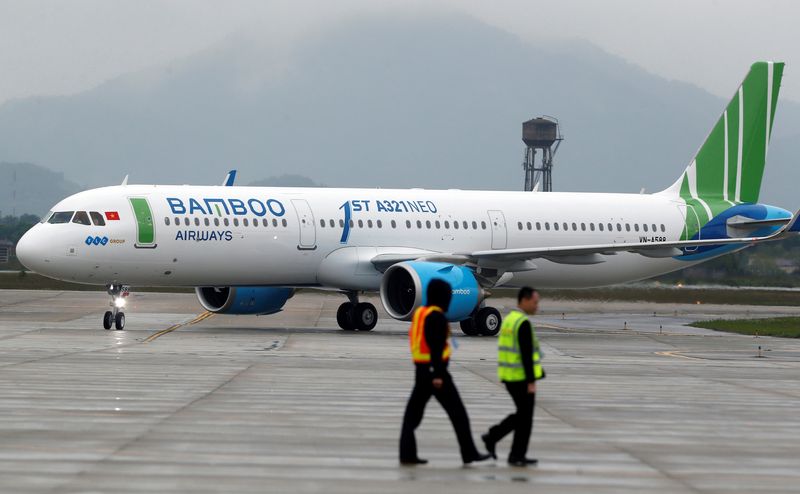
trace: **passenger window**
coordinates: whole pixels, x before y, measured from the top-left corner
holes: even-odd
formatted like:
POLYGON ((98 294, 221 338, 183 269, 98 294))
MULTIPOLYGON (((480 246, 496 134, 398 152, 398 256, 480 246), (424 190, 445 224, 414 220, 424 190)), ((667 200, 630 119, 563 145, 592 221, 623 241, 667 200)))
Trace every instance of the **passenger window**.
POLYGON ((440 221, 436 220, 435 223, 435 227, 436 229, 440 229, 441 225, 440 221))
POLYGON ((406 220, 406 226, 409 230, 411 227, 411 222, 410 220, 406 220))
POLYGON ((536 230, 539 231, 541 230, 541 224, 540 222, 536 222, 536 230))
POLYGON ((590 223, 589 226, 590 227, 590 231, 595 231, 595 227, 594 223, 590 223))
POLYGON ((376 220, 376 224, 378 229, 382 228, 382 221, 380 220, 376 220))
POLYGON ((453 224, 454 229, 459 229, 459 223, 458 221, 454 221, 453 224))
POLYGON ((555 221, 553 225, 554 229, 554 230, 558 231, 559 229, 559 224, 556 222, 555 221))
POLYGON ((422 228, 422 222, 419 220, 417 220, 416 223, 417 228, 420 229, 422 228))
POLYGON ((85 225, 91 225, 91 221, 90 221, 88 213, 84 211, 77 211, 74 216, 72 220, 73 223, 85 225))
POLYGON ((214 218, 214 224, 215 226, 219 226, 220 224, 219 218, 214 218))
POLYGON ((532 230, 532 226, 531 222, 527 222, 526 225, 528 231, 532 230))
POLYGON ((426 223, 426 228, 429 229, 431 228, 431 224, 430 220, 426 220, 425 225, 426 223))
POLYGON ((618 223, 616 224, 617 228, 617 231, 620 232, 622 231, 622 227, 620 223, 618 223))
POLYGON ((340 218, 339 223, 340 228, 343 228, 345 224, 343 219, 341 219, 340 218))
POLYGON ((93 223, 96 226, 105 226, 105 221, 102 215, 98 212, 93 211, 89 213, 93 223))
POLYGON ((169 226, 170 224, 170 219, 169 217, 165 217, 164 219, 165 221, 165 225, 169 226))
POLYGON ((608 231, 611 232, 613 231, 613 225, 612 223, 608 223, 608 231))
POLYGON ((238 227, 239 226, 239 222, 238 218, 234 218, 233 221, 233 225, 238 227))
POLYGON ((463 228, 463 229, 467 230, 469 227, 468 223, 465 219, 462 224, 463 228))
POLYGON ((358 226, 359 228, 363 228, 363 220, 359 219, 358 222, 358 226))
POLYGON ((518 222, 518 228, 521 232, 523 230, 523 226, 522 222, 518 222))
POLYGON ((476 230, 478 229, 477 224, 476 220, 475 222, 474 220, 472 223, 472 227, 475 231, 476 230))
POLYGON ((368 228, 372 228, 373 227, 373 223, 371 219, 367 221, 368 228))
POLYGON ((665 232, 665 225, 663 224, 661 224, 661 232, 665 232))
POLYGON ((604 231, 604 224, 600 223, 598 223, 598 227, 600 232, 604 231))
POLYGON ((204 225, 206 226, 210 226, 210 222, 209 218, 205 217, 207 218, 204 218, 204 225))
POLYGON ((639 232, 639 226, 638 224, 634 224, 634 230, 637 232, 639 232))
POLYGON ((576 223, 573 222, 572 225, 572 229, 573 231, 577 231, 577 227, 576 223))
POLYGON ((391 220, 391 226, 394 230, 396 228, 396 224, 397 225, 395 220, 391 220))
POLYGON ((566 231, 568 230, 568 225, 565 221, 563 224, 563 230, 566 231))
POLYGON ((656 224, 652 224, 652 232, 657 232, 657 229, 656 224))
POLYGON ((629 232, 631 231, 631 228, 629 223, 626 223, 625 226, 626 231, 629 232))
POLYGON ((283 227, 287 227, 288 223, 286 219, 284 219, 286 218, 282 219, 282 225, 283 227))
POLYGON ((550 230, 550 226, 549 222, 545 222, 545 230, 549 231, 550 230))
POLYGON ((200 221, 199 218, 194 218, 194 220, 195 226, 199 226, 200 225, 200 221))
MULTIPOLYGON (((273 218, 272 223, 273 227, 277 227, 278 226, 278 222, 276 218, 273 218)), ((350 220, 350 225, 352 228, 353 224, 353 220, 350 220)))
MULTIPOLYGON (((186 217, 185 216, 184 221, 185 226, 189 226, 190 225, 190 221, 188 217, 186 217)), ((227 224, 227 218, 226 220, 226 226, 227 224)))
POLYGON ((484 230, 486 230, 487 226, 486 227, 486 223, 485 221, 481 221, 481 228, 484 230))
POLYGON ((335 224, 334 220, 330 219, 329 222, 329 226, 332 228, 336 227, 335 226, 335 224))
POLYGON ((644 232, 648 232, 648 225, 646 224, 642 224, 644 232))
POLYGON ((585 223, 581 223, 581 229, 582 231, 586 231, 586 225, 585 223))
POLYGON ((242 222, 244 227, 249 226, 249 222, 247 218, 243 218, 242 222))
POLYGON ((449 223, 450 222, 446 220, 444 223, 444 225, 445 229, 449 229, 450 228, 449 223))

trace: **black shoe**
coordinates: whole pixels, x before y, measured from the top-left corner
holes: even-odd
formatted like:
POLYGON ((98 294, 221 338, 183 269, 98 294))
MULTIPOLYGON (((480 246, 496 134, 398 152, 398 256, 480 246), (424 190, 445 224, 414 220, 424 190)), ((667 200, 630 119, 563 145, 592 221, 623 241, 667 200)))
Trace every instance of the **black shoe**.
POLYGON ((488 453, 477 453, 476 455, 468 459, 464 459, 463 462, 465 465, 468 464, 475 462, 479 462, 484 461, 492 457, 492 455, 488 453))
POLYGON ((481 436, 481 437, 488 452, 493 459, 497 459, 496 450, 496 442, 492 441, 490 435, 487 433, 481 436))
POLYGON ((509 465, 517 467, 524 467, 532 465, 538 465, 538 460, 534 458, 519 458, 509 457, 508 461, 509 465))
POLYGON ((400 459, 400 464, 403 465, 407 466, 420 465, 427 464, 428 460, 427 459, 417 458, 413 458, 409 459, 400 459))

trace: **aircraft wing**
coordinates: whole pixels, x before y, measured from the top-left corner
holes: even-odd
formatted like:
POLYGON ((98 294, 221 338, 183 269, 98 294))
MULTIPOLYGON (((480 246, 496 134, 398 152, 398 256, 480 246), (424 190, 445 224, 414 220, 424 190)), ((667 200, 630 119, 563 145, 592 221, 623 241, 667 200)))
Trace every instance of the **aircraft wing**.
POLYGON ((548 247, 486 250, 463 253, 456 253, 455 256, 469 258, 475 261, 492 261, 503 263, 543 258, 556 262, 568 264, 592 264, 603 262, 602 255, 613 255, 619 252, 631 252, 650 257, 671 257, 682 254, 681 248, 728 245, 735 244, 752 244, 784 238, 798 231, 799 226, 800 210, 784 226, 777 231, 769 235, 718 239, 706 239, 665 242, 622 243, 548 247))

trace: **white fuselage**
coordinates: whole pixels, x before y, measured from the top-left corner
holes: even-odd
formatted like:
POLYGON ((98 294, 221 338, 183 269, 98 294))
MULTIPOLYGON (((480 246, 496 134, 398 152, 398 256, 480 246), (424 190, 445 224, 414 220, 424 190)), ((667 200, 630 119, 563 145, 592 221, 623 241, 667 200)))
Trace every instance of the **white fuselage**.
MULTIPOLYGON (((81 211, 118 214, 119 219, 106 220, 104 226, 71 223, 37 225, 23 237, 18 248, 27 267, 48 276, 75 282, 105 284, 114 281, 134 285, 163 286, 315 286, 353 290, 378 290, 382 273, 369 262, 378 255, 412 253, 456 253, 495 249, 675 241, 685 232, 685 202, 672 196, 635 194, 497 192, 493 191, 359 189, 126 185, 89 190, 66 198, 53 208, 54 212, 81 211), (140 238, 141 218, 137 219, 130 198, 146 199, 152 214, 151 238, 140 238)), ((590 265, 555 263, 544 259, 535 259, 536 269, 515 273, 508 286, 530 284, 539 287, 589 287, 642 279, 688 266, 690 262, 623 252, 608 256, 605 262, 590 265)))

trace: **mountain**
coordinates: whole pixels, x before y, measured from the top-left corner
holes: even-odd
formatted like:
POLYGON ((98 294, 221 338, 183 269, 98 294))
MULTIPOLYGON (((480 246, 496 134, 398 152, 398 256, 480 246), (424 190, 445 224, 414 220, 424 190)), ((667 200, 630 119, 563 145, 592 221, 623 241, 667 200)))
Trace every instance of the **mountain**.
MULTIPOLYGON (((660 78, 582 41, 530 43, 470 18, 450 15, 368 15, 321 30, 285 49, 239 35, 203 52, 165 66, 120 77, 79 95, 11 101, 0 107, 0 159, 46 163, 69 178, 91 186, 117 183, 130 172, 132 183, 154 182, 216 184, 230 167, 238 168, 242 182, 260 177, 300 173, 330 187, 398 187, 522 189, 521 122, 541 114, 557 116, 565 138, 555 158, 554 185, 555 190, 638 192, 642 187, 651 192, 667 187, 679 176, 721 112, 726 101, 692 85, 660 78)), ((789 208, 800 206, 792 187, 799 177, 793 166, 800 158, 800 105, 783 102, 778 109, 762 199, 789 208)), ((743 60, 740 73, 744 76, 752 60, 743 60)), ((739 79, 729 82, 733 95, 739 79)))
POLYGON ((41 216, 49 210, 53 204, 65 197, 79 191, 82 187, 64 178, 64 173, 58 173, 30 163, 14 163, 0 162, 0 217, 8 215, 17 216, 24 214, 33 214, 41 216))

